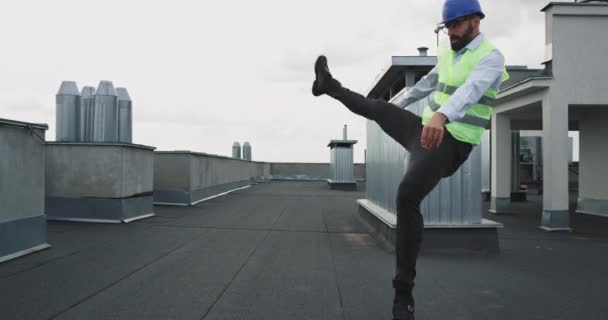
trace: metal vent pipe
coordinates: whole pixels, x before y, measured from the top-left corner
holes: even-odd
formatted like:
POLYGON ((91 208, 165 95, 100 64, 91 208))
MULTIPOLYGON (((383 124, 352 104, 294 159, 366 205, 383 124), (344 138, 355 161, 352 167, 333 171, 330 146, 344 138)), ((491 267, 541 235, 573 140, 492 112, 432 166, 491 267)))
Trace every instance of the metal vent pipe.
POLYGON ((93 131, 94 109, 94 100, 95 88, 90 86, 85 86, 82 90, 81 96, 80 119, 80 141, 88 142, 93 141, 93 131))
POLYGON ((111 81, 101 81, 99 84, 94 97, 94 130, 93 141, 98 142, 118 142, 118 119, 119 115, 118 108, 117 93, 111 81))
POLYGON ((428 54, 428 49, 430 48, 424 47, 421 47, 417 48, 417 49, 419 53, 419 56, 427 56, 428 54))
POLYGON ((118 128, 119 142, 124 143, 132 143, 132 101, 126 88, 116 88, 117 93, 118 97, 118 110, 119 114, 118 121, 119 119, 118 128))
POLYGON ((245 142, 243 145, 242 149, 243 155, 243 159, 250 161, 252 160, 251 146, 249 142, 245 142))
POLYGON ((79 126, 80 118, 80 109, 81 97, 76 82, 72 81, 63 81, 56 96, 56 141, 67 142, 74 142, 79 141, 80 135, 80 130, 79 126))
POLYGON ((241 159, 241 146, 239 142, 234 142, 232 148, 232 157, 237 159, 241 159))

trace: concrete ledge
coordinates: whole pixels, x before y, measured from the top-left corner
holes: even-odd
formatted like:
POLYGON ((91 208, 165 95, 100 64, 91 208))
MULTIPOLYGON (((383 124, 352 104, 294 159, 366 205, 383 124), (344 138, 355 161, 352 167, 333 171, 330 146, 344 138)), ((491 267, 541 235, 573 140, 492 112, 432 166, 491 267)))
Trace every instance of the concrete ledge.
POLYGON ((251 183, 253 184, 266 183, 272 180, 268 177, 261 176, 259 177, 255 177, 250 179, 251 183))
POLYGON ((246 185, 246 186, 233 189, 217 194, 215 194, 197 201, 191 204, 191 205, 195 205, 202 202, 209 200, 237 191, 249 188, 252 186, 250 185, 246 185))
POLYGON ((138 216, 137 216, 131 218, 125 219, 121 222, 128 223, 135 221, 144 219, 155 216, 155 214, 153 213, 149 214, 146 214, 138 216))
POLYGON ((491 197, 490 202, 491 200, 489 212, 495 214, 507 214, 512 213, 511 203, 511 199, 509 198, 503 198, 491 197))
POLYGON ((186 190, 168 189, 162 189, 160 190, 154 190, 154 194, 153 196, 155 205, 161 205, 184 206, 190 206, 190 192, 186 190))
POLYGON ((74 198, 46 197, 47 220, 80 222, 103 223, 127 223, 149 217, 154 216, 153 209, 153 197, 149 195, 136 197, 115 199, 97 198, 74 198))
POLYGON ((154 151, 156 147, 149 146, 130 143, 114 142, 61 142, 51 141, 46 143, 47 145, 76 146, 81 146, 104 147, 127 147, 137 149, 141 149, 145 150, 154 151))
MULTIPOLYGON (((247 188, 251 186, 251 180, 242 180, 244 181, 239 181, 201 188, 190 191, 182 190, 155 190, 154 195, 154 204, 159 205, 186 206, 194 205, 229 193, 247 188)), ((266 181, 267 180, 263 180, 259 182, 266 181)))
POLYGON ((583 198, 578 198, 577 207, 576 212, 581 213, 599 216, 608 217, 608 200, 603 200, 583 198))
POLYGON ((328 179, 325 177, 317 176, 313 176, 305 174, 282 174, 280 175, 271 175, 271 180, 278 181, 292 181, 290 180, 299 181, 325 181, 328 179))
POLYGON ((357 182, 355 181, 334 181, 330 179, 327 179, 327 182, 331 190, 343 190, 350 191, 357 190, 357 182))
MULTIPOLYGON (((329 179, 326 177, 318 177, 310 176, 302 174, 303 175, 273 175, 266 181, 326 181, 329 179)), ((355 178, 356 183, 357 182, 364 182, 367 181, 363 178, 355 178)))
POLYGON ((5 125, 9 125, 13 126, 29 128, 29 127, 44 130, 48 130, 48 126, 47 124, 33 123, 19 121, 0 118, 0 124, 5 125))
POLYGON ((542 223, 540 229, 547 231, 573 231, 570 227, 569 210, 543 210, 542 219, 542 223))
POLYGON ((215 185, 201 188, 190 191, 190 204, 193 205, 209 199, 211 197, 215 197, 221 194, 223 195, 231 192, 239 190, 242 188, 247 187, 251 185, 251 181, 249 180, 244 180, 215 185))
MULTIPOLYGON (((490 220, 482 219, 482 223, 478 224, 444 225, 435 225, 425 224, 421 249, 421 253, 462 252, 475 252, 487 254, 497 254, 500 250, 498 236, 498 228, 503 228, 502 224, 490 220)), ((396 237, 396 216, 366 199, 357 200, 359 207, 359 213, 362 218, 371 228, 375 234, 394 248, 396 237)))
POLYGON ((38 251, 51 247, 47 242, 47 225, 45 215, 40 216, 16 220, 2 223, 0 223, 0 263, 6 261, 13 259, 38 251))

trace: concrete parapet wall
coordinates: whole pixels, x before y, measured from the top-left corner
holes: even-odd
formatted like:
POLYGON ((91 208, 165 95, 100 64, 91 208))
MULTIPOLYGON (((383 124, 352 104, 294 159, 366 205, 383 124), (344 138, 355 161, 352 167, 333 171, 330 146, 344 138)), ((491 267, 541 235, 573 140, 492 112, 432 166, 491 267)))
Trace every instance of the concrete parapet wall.
POLYGON ((190 154, 190 190, 192 190, 239 181, 248 180, 254 178, 259 174, 257 163, 236 159, 216 156, 197 154, 190 154))
POLYGON ((29 124, 0 119, 0 223, 14 220, 39 216, 44 214, 44 188, 45 184, 44 165, 45 153, 43 140, 45 135, 45 128, 39 125, 28 129, 29 124), (32 129, 40 138, 34 135, 32 129))
POLYGON ((46 221, 44 215, 45 176, 44 168, 45 158, 45 131, 48 127, 43 125, 0 119, 0 262, 16 258, 29 253, 48 248, 47 239, 46 221))
POLYGON ((47 197, 79 198, 124 198, 153 192, 154 148, 145 146, 126 144, 97 144, 75 143, 48 143, 47 148, 46 171, 46 187, 47 197))
POLYGON ((154 186, 154 190, 163 189, 178 189, 189 190, 190 176, 190 154, 185 153, 154 152, 154 178, 153 182, 154 186))
MULTIPOLYGON (((276 163, 256 162, 216 155, 187 151, 156 151, 155 155, 154 184, 154 201, 158 204, 181 205, 192 205, 211 197, 248 186, 254 183, 275 179, 302 180, 327 180, 330 176, 330 163, 276 163)), ((365 180, 365 164, 355 164, 354 170, 356 180, 365 180)))
MULTIPOLYGON (((331 176, 330 167, 330 163, 270 163, 270 173, 273 179, 304 180, 328 180, 331 176)), ((360 181, 365 179, 365 164, 354 164, 354 173, 355 179, 360 181)))
POLYGON ((161 151, 155 153, 154 186, 154 199, 157 204, 191 205, 210 197, 226 192, 248 186, 253 183, 259 182, 270 178, 270 163, 256 162, 210 154, 186 151, 161 151))
POLYGON ((46 148, 47 155, 46 164, 46 213, 50 220, 113 223, 129 222, 153 216, 153 192, 154 148, 140 145, 113 143, 49 143, 46 148))
POLYGON ((330 176, 330 167, 329 163, 271 163, 270 168, 271 176, 276 179, 291 179, 314 180, 327 180, 330 176))

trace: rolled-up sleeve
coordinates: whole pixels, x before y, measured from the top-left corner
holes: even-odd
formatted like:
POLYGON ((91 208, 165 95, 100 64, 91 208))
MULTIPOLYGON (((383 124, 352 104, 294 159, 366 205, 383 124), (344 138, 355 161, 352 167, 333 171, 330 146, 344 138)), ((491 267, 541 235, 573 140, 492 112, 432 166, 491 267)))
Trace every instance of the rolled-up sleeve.
POLYGON ((478 102, 487 90, 492 87, 498 90, 501 82, 504 69, 504 57, 498 50, 494 50, 483 58, 481 60, 467 79, 464 84, 457 89, 450 97, 447 102, 436 111, 445 114, 449 121, 456 121, 464 117, 469 108, 478 102))

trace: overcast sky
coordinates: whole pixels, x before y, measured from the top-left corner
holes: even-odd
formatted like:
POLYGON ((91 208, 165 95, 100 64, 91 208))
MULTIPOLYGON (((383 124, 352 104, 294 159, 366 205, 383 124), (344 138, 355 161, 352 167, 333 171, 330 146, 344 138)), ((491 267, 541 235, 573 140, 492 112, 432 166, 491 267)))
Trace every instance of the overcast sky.
MULTIPOLYGON (((97 86, 100 80, 112 80, 115 86, 127 87, 134 102, 133 143, 155 146, 160 150, 189 150, 230 156, 233 141, 250 141, 254 160, 286 162, 329 162, 329 152, 326 146, 330 139, 340 138, 343 125, 349 125, 349 138, 361 141, 355 147, 355 162, 362 162, 365 145, 365 122, 328 97, 312 97, 310 90, 313 77, 313 64, 318 53, 327 55, 332 73, 345 85, 356 91, 365 92, 393 55, 415 55, 417 47, 428 46, 435 55, 435 37, 433 30, 440 18, 443 0, 321 0, 157 1, 20 0, 7 1, 0 12, 0 118, 48 124, 47 140, 55 140, 55 95, 62 80, 75 80, 81 90, 84 85, 97 86)), ((482 23, 482 30, 502 51, 509 65, 538 66, 544 55, 544 15, 539 11, 549 1, 539 0, 481 1, 487 17, 482 23)))

